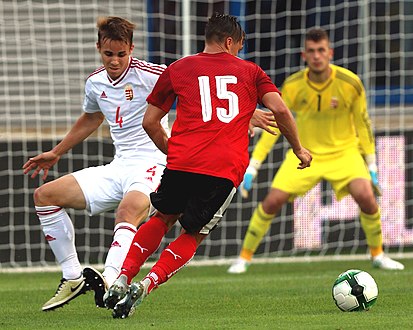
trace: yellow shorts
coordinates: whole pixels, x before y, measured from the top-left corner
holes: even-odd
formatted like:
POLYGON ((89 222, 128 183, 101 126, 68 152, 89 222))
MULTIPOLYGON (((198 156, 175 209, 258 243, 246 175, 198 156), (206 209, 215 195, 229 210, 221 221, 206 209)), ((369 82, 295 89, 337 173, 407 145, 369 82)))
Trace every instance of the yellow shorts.
POLYGON ((330 182, 336 195, 337 201, 349 194, 347 187, 352 180, 359 178, 371 179, 370 175, 364 160, 358 149, 352 148, 342 152, 325 155, 313 155, 313 159, 310 167, 301 170, 296 168, 300 162, 291 149, 287 151, 286 157, 276 174, 272 183, 272 187, 291 194, 290 200, 292 200, 297 196, 302 196, 310 190, 323 179, 330 182))

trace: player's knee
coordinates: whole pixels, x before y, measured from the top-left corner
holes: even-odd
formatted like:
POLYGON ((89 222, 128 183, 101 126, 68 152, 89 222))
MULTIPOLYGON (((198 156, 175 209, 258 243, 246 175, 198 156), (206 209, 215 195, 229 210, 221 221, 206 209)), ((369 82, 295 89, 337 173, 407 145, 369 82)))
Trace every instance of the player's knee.
POLYGON ((50 200, 51 193, 50 195, 49 189, 47 189, 46 185, 43 185, 36 189, 35 190, 33 196, 34 204, 37 206, 47 206, 52 205, 52 204, 50 200))
POLYGON ((363 204, 359 204, 360 209, 363 213, 368 214, 373 214, 377 213, 378 209, 379 209, 377 203, 367 203, 363 204))
POLYGON ((358 199, 357 202, 362 212, 366 213, 367 214, 373 214, 377 212, 378 210, 378 205, 374 197, 375 196, 363 196, 363 198, 358 199))
POLYGON ((275 214, 279 211, 286 201, 283 199, 278 198, 278 196, 271 197, 269 194, 268 198, 265 198, 262 203, 262 207, 263 211, 267 214, 275 214))
POLYGON ((153 216, 161 221, 167 226, 167 230, 171 229, 179 218, 180 218, 181 214, 165 214, 157 210, 153 216))
POLYGON ((143 206, 141 206, 136 209, 123 208, 119 208, 116 213, 116 221, 120 221, 129 223, 137 227, 140 224, 146 220, 149 216, 149 209, 150 211, 149 204, 147 207, 143 206))

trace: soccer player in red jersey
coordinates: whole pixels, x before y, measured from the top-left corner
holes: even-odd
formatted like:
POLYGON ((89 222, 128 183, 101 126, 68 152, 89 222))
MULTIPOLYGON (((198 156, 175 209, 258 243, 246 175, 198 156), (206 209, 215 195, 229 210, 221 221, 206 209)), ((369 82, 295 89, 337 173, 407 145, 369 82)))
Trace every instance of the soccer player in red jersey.
POLYGON ((152 290, 165 282, 192 259, 200 243, 216 225, 219 219, 215 214, 225 210, 242 179, 249 162, 248 145, 248 126, 257 104, 262 104, 272 112, 280 130, 288 140, 296 156, 298 169, 308 167, 312 158, 309 152, 301 146, 293 117, 281 98, 278 89, 260 67, 236 56, 242 48, 245 34, 236 18, 228 15, 214 14, 208 21, 205 32, 205 47, 202 53, 180 59, 169 66, 159 78, 147 100, 149 104, 143 120, 143 127, 158 148, 167 155, 167 163, 158 190, 151 194, 151 202, 158 211, 137 232, 122 268, 121 274, 106 294, 104 299, 107 307, 114 308, 113 316, 124 318, 132 314, 135 309, 152 290), (164 249, 159 259, 142 281, 129 285, 145 261, 158 247, 163 237, 178 219, 183 229, 182 233, 164 249), (161 120, 169 111, 176 99, 176 119, 173 125, 170 138, 161 125, 161 120))
MULTIPOLYGON (((43 171, 42 180, 46 179, 50 168, 56 164, 64 154, 91 134, 106 120, 108 124, 115 149, 115 157, 109 164, 86 168, 66 175, 44 184, 35 190, 34 197, 36 211, 45 236, 54 254, 62 269, 62 278, 54 296, 43 305, 42 310, 47 311, 61 307, 89 289, 95 290, 95 304, 103 308, 103 298, 107 286, 111 286, 118 276, 123 262, 136 231, 136 227, 148 218, 151 208, 149 194, 158 188, 166 160, 165 153, 160 151, 142 128, 142 122, 147 106, 146 99, 166 66, 150 63, 132 56, 134 23, 120 17, 99 17, 97 21, 98 34, 97 47, 103 65, 94 71, 86 80, 85 87, 84 111, 65 138, 51 150, 30 158, 23 166, 25 175, 33 170, 32 179, 43 171), (75 248, 75 229, 65 208, 86 209, 89 215, 95 215, 107 211, 116 209, 116 215, 113 239, 107 255, 103 275, 91 267, 82 268, 75 248)), ((271 123, 268 119, 270 113, 259 110, 255 112, 250 124, 250 130, 255 126, 266 129, 271 123)), ((169 131, 167 115, 162 120, 163 129, 169 131)))

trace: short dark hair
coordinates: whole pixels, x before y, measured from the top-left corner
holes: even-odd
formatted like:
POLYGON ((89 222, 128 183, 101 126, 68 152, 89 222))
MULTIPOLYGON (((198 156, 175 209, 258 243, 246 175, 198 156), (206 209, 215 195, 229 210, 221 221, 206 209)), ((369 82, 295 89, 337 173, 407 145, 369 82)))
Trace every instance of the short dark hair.
POLYGON ((119 17, 111 16, 105 17, 98 17, 97 21, 98 35, 98 44, 107 39, 121 41, 125 42, 127 44, 131 45, 133 41, 133 31, 136 26, 135 24, 123 18, 119 17))
POLYGON ((321 28, 314 28, 312 29, 311 29, 307 32, 305 37, 305 41, 312 41, 317 42, 321 40, 325 40, 329 41, 329 37, 327 31, 321 28))
POLYGON ((207 42, 217 42, 221 43, 228 37, 232 37, 236 43, 245 38, 245 33, 237 19, 237 17, 229 15, 224 14, 214 13, 209 19, 206 25, 205 30, 205 38, 207 42))

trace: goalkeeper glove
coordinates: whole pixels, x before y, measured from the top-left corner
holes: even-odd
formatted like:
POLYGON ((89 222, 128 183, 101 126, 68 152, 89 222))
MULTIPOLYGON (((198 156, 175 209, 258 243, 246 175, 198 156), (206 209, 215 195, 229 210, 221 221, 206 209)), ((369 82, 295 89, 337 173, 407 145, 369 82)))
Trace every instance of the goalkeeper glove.
POLYGON ((378 171, 376 163, 376 158, 375 154, 370 154, 372 155, 365 155, 365 160, 367 164, 369 172, 371 177, 372 185, 374 192, 376 196, 382 196, 382 193, 378 178, 378 171))
POLYGON ((248 198, 249 192, 252 188, 253 180, 254 180, 261 165, 259 161, 252 159, 250 161, 249 167, 248 165, 245 175, 244 173, 244 178, 239 187, 239 189, 243 198, 248 198))

